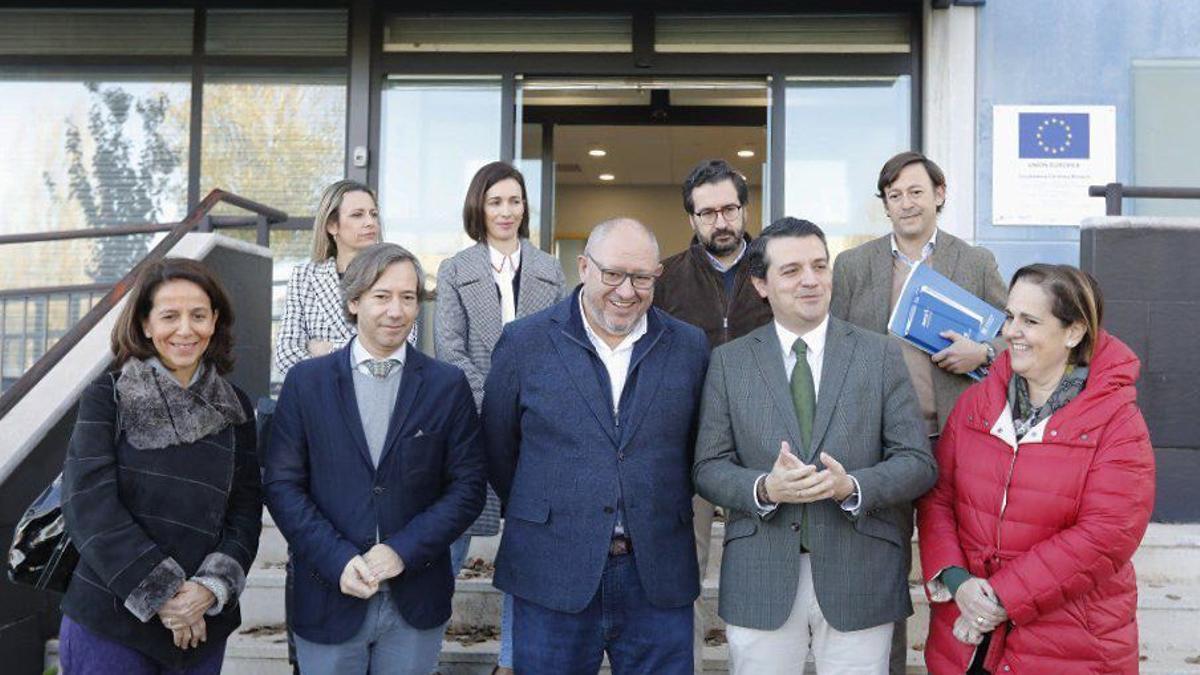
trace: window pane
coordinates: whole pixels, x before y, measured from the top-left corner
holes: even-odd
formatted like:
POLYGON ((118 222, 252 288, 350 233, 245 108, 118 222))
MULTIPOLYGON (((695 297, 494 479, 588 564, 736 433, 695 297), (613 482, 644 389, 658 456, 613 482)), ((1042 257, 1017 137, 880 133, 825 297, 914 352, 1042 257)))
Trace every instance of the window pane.
POLYGON ((432 289, 439 262, 473 242, 463 232, 462 207, 469 181, 480 167, 500 157, 501 95, 499 79, 484 81, 454 81, 404 80, 389 82, 383 92, 381 146, 380 203, 385 239, 402 244, 419 257, 427 276, 427 286, 432 289))
MULTIPOLYGON (((0 233, 9 234, 176 221, 185 217, 190 87, 186 81, 129 77, 121 80, 86 80, 68 75, 52 77, 8 72, 0 75, 0 148, 4 148, 4 161, 0 163, 0 203, 19 206, 0 210, 0 233)), ((5 264, 0 267, 0 288, 112 282, 121 277, 148 249, 146 236, 122 237, 0 247, 5 264)))
POLYGON ((910 148, 910 83, 907 75, 893 79, 863 82, 834 82, 788 81, 786 95, 786 115, 785 214, 813 221, 827 233, 832 255, 890 231, 890 224, 875 193, 875 185, 880 167, 891 155, 910 148))
POLYGON ((655 17, 655 51, 662 53, 905 53, 910 51, 910 18, 904 14, 844 16, 798 15, 665 15, 655 17))
MULTIPOLYGON (((289 216, 300 217, 313 213, 323 188, 344 175, 346 96, 343 74, 327 76, 300 77, 268 76, 217 77, 206 82, 204 90, 201 173, 201 197, 213 188, 220 188, 287 212, 289 216)), ((213 213, 244 215, 242 210, 222 206, 213 213)))
MULTIPOLYGON (((346 98, 343 73, 325 76, 264 74, 221 75, 205 83, 201 171, 201 196, 218 187, 288 213, 291 218, 312 219, 324 187, 344 177, 346 98)), ((307 258, 311 245, 311 231, 272 231, 271 248, 274 257, 272 299, 272 348, 284 298, 284 291, 293 266, 307 258)), ((228 235, 254 242, 254 230, 223 230, 228 235)), ((243 210, 221 204, 212 213, 224 215, 247 215, 243 210)), ((277 386, 282 378, 272 368, 272 387, 277 386)))
POLYGON ((617 14, 589 15, 574 14, 564 15, 463 15, 391 16, 384 25, 384 52, 623 52, 632 52, 632 17, 617 14))
POLYGON ((125 55, 186 55, 192 53, 193 9, 141 10, 41 9, 0 9, 0 54, 35 55, 57 54, 88 55, 118 54, 125 55))
MULTIPOLYGON (((1200 105, 1200 60, 1176 60, 1172 61, 1135 61, 1133 71, 1134 112, 1132 116, 1134 128, 1134 185, 1151 187, 1200 187, 1200 164, 1195 160, 1200 154, 1200 136, 1196 132, 1196 111, 1200 105)), ((1192 217, 1200 216, 1200 200, 1139 199, 1126 201, 1137 215, 1192 217)))
POLYGON ((286 11, 210 9, 207 14, 206 53, 214 55, 272 55, 339 56, 347 53, 347 10, 290 10, 286 11))

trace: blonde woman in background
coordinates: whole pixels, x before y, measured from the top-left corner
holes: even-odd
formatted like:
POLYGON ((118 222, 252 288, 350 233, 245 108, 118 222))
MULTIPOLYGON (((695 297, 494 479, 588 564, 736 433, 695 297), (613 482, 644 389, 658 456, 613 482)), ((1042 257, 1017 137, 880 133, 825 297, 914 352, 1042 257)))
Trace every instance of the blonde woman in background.
MULTIPOLYGON (((355 335, 355 327, 346 320, 341 308, 341 278, 347 266, 360 251, 382 240, 376 194, 367 185, 351 180, 341 180, 330 185, 323 192, 314 222, 311 260, 298 265, 293 269, 286 291, 284 311, 280 322, 276 346, 276 360, 279 371, 285 376, 290 368, 304 359, 329 353, 347 343, 355 335)), ((415 325, 409 340, 414 346, 417 329, 415 325)))

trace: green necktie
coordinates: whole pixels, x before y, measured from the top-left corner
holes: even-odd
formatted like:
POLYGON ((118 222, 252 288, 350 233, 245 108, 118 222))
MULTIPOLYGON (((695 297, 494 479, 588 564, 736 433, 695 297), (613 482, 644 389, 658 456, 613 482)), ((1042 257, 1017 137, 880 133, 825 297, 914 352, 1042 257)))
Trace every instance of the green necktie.
POLYGON ((800 431, 800 440, 803 446, 796 454, 800 457, 806 457, 811 440, 815 406, 815 393, 812 373, 806 358, 807 346, 802 338, 796 338, 791 350, 796 354, 796 363, 791 374, 790 385, 792 398, 796 413, 800 431))
MULTIPOLYGON (((800 431, 800 442, 804 445, 795 452, 797 457, 806 457, 811 440, 815 406, 815 392, 812 374, 806 357, 807 346, 802 338, 797 338, 793 344, 792 349, 796 356, 796 363, 791 374, 790 387, 800 431)), ((809 532, 807 508, 802 506, 801 519, 801 552, 812 552, 812 547, 809 532)))

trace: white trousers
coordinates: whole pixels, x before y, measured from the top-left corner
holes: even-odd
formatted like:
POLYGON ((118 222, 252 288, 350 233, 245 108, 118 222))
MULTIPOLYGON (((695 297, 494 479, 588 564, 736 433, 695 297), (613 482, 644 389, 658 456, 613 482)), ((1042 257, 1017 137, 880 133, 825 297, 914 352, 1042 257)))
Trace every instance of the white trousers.
POLYGON ((888 624, 851 632, 839 632, 827 623, 818 604, 813 587, 810 554, 802 554, 797 592, 790 616, 778 630, 766 631, 730 625, 726 628, 732 675, 796 675, 804 672, 809 650, 814 651, 817 673, 835 675, 886 675, 889 670, 889 657, 894 624, 888 624))
MULTIPOLYGON (((699 570, 699 575, 702 587, 706 573, 712 541, 712 529, 714 518, 714 505, 695 494, 693 498, 693 527, 699 570)), ((693 632, 694 648, 694 675, 702 675, 704 671, 703 650, 707 629, 703 607, 703 591, 694 604, 694 628, 693 632)))

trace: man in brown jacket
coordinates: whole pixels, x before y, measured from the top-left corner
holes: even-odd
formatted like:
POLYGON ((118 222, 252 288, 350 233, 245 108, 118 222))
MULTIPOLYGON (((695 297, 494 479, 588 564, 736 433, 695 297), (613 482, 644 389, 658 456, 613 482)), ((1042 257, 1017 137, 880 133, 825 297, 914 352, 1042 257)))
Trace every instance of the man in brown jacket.
MULTIPOLYGON (((877 183, 878 195, 893 226, 891 233, 839 254, 834 264, 831 314, 865 329, 887 334, 887 323, 911 267, 925 263, 969 292, 998 308, 1005 307, 1008 292, 991 251, 969 244, 937 228, 937 217, 946 199, 946 179, 940 167, 920 153, 911 151, 892 156, 882 167, 877 183)), ((933 445, 959 395, 974 381, 966 374, 989 363, 1007 346, 1000 336, 988 343, 977 343, 963 336, 951 335, 952 345, 932 356, 902 341, 901 350, 933 445)), ((894 631, 890 673, 904 673, 907 648, 904 622, 898 622, 894 631)), ((911 519, 906 536, 911 541, 911 519)))
MULTIPOLYGON (((772 321, 772 310, 750 283, 747 265, 741 262, 751 240, 745 231, 748 190, 745 178, 723 159, 703 161, 694 168, 682 186, 683 205, 694 234, 689 248, 664 260, 662 273, 655 287, 654 304, 677 318, 702 328, 707 335, 710 348, 714 348, 772 321)), ((714 509, 713 505, 696 495, 693 501, 694 529, 699 566, 702 582, 709 555, 714 509)), ((695 616, 696 673, 703 672, 702 648, 705 629, 698 599, 695 616)))

